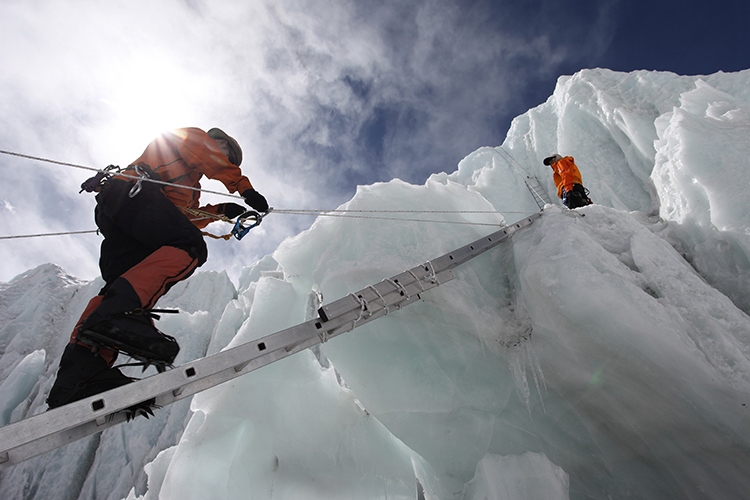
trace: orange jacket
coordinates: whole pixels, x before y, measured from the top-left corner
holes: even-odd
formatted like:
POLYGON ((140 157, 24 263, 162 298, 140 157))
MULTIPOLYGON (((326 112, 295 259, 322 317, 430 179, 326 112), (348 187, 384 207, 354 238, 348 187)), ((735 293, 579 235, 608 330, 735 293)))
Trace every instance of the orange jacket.
POLYGON ((580 172, 576 165, 575 165, 573 157, 567 156, 550 165, 554 172, 553 177, 554 182, 557 187, 559 199, 563 197, 563 189, 570 191, 575 183, 582 184, 582 180, 580 172))
MULTIPOLYGON (((163 133, 148 145, 142 155, 123 172, 129 175, 135 175, 134 165, 148 168, 159 176, 159 180, 200 189, 200 180, 202 176, 221 181, 231 193, 241 193, 253 187, 248 178, 243 175, 239 167, 230 163, 228 158, 222 153, 217 143, 204 131, 198 128, 182 128, 163 133)), ((166 197, 179 208, 199 209, 214 214, 221 214, 217 205, 207 205, 199 207, 200 192, 175 186, 164 186, 160 184, 166 197)), ((187 215, 198 228, 202 228, 216 219, 210 218, 199 218, 187 215)))

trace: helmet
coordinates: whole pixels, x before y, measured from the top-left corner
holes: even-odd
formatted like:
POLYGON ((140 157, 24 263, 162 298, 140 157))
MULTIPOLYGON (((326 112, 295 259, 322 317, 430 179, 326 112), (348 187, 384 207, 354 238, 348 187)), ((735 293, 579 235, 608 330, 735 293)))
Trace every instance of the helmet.
POLYGON ((232 153, 233 158, 230 158, 230 161, 237 166, 241 165, 242 159, 242 151, 237 141, 222 130, 218 128, 212 128, 206 133, 215 140, 223 140, 227 141, 227 143, 232 153))
POLYGON ((543 164, 549 166, 554 163, 555 163, 563 158, 558 154, 555 154, 549 157, 548 157, 543 160, 543 164))

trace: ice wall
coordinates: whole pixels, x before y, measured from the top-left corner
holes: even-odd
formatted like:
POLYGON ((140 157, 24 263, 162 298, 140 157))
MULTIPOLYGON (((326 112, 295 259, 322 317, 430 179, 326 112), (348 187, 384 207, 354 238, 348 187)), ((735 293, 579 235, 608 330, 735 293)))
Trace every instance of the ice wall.
MULTIPOLYGON (((502 148, 482 148, 465 158, 454 173, 433 175, 422 187, 394 181, 362 187, 344 209, 502 211, 501 215, 437 214, 419 216, 456 223, 320 218, 310 230, 287 240, 272 254, 244 271, 236 290, 224 274, 198 273, 158 304, 179 307, 185 313, 162 319, 161 328, 181 340, 181 361, 259 337, 310 318, 318 307, 490 233, 493 227, 464 223, 499 224, 538 210, 524 183, 524 175, 535 175, 555 199, 550 172, 540 161, 554 152, 574 156, 596 205, 570 212, 550 205, 538 221, 495 249, 456 269, 456 279, 424 295, 423 301, 328 342, 194 397, 189 412, 185 402, 159 411, 156 420, 137 420, 0 474, 0 498, 281 498, 288 499, 411 498, 480 500, 548 498, 743 498, 750 464, 750 320, 745 302, 748 239, 747 126, 750 72, 691 77, 662 73, 592 70, 561 78, 553 97, 515 120, 502 148)), ((81 283, 48 265, 0 286, 0 417, 15 420, 40 411, 67 333, 99 284, 81 283)))
MULTIPOLYGON (((705 278, 746 312, 750 313, 750 215, 745 202, 750 190, 749 148, 750 144, 750 90, 747 71, 699 76, 679 76, 671 73, 639 71, 626 74, 599 69, 582 71, 570 77, 561 77, 554 93, 547 102, 516 118, 502 147, 530 172, 545 182, 553 198, 555 190, 548 169, 540 161, 554 152, 574 156, 595 203, 623 210, 657 214, 670 223, 665 237, 705 278)), ((485 178, 494 176, 488 164, 480 173, 462 174, 462 168, 452 175, 478 190, 497 206, 503 206, 501 195, 485 178)), ((507 165, 496 153, 494 161, 507 165)), ((476 172, 472 166, 466 172, 476 172)))
MULTIPOLYGON (((45 399, 52 385, 62 351, 78 318, 88 302, 104 284, 100 280, 83 282, 68 275, 58 266, 47 264, 22 274, 7 283, 0 283, 0 407, 0 419, 14 421, 46 411, 45 399)), ((141 493, 146 491, 147 477, 143 467, 154 459, 159 452, 177 443, 189 416, 189 400, 160 410, 150 419, 138 419, 133 422, 77 442, 66 447, 28 461, 0 474, 0 498, 75 499, 122 499, 132 489, 141 493)), ((226 304, 236 296, 236 291, 225 273, 199 273, 185 283, 177 284, 159 304, 163 307, 178 307, 182 312, 176 318, 166 314, 159 326, 180 338, 181 350, 176 362, 181 363, 204 356, 226 304)), ((137 368, 123 368, 124 372, 137 377, 151 374, 152 370, 143 374, 137 368)), ((223 320, 225 327, 231 327, 229 320, 223 320)))

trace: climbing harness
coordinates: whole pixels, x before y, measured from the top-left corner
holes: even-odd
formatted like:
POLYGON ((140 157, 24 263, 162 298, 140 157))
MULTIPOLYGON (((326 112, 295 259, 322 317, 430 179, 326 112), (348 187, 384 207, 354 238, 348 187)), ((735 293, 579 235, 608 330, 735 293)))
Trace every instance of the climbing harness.
MULTIPOLYGON (((252 210, 244 212, 234 221, 223 215, 215 214, 197 209, 182 207, 177 207, 187 214, 193 215, 202 218, 212 218, 226 222, 234 223, 234 228, 230 234, 219 236, 203 231, 200 234, 217 239, 228 240, 231 236, 235 236, 240 241, 251 229, 259 225, 262 220, 262 216, 256 211, 252 210), (255 222, 249 226, 244 226, 245 220, 251 219, 255 222)), ((85 191, 89 192, 100 191, 105 186, 107 181, 116 173, 122 176, 120 167, 110 165, 104 169, 99 171, 96 175, 85 181, 81 186, 81 192, 85 191)), ((154 180, 148 170, 136 164, 132 165, 137 175, 137 179, 127 195, 132 199, 139 194, 142 189, 142 182, 154 180)), ((189 186, 184 186, 178 184, 174 186, 189 188, 189 186)))

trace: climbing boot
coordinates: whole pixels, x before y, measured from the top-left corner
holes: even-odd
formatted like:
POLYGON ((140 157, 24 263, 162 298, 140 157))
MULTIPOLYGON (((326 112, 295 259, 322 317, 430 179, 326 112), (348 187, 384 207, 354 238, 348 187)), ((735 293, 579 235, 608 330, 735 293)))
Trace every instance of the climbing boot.
POLYGON ((65 349, 61 360, 56 380, 47 399, 47 403, 50 409, 59 407, 130 383, 135 380, 122 374, 119 369, 110 367, 104 359, 84 346, 76 344, 68 344, 65 349))
POLYGON ((153 364, 162 372, 166 366, 171 366, 179 351, 179 346, 174 338, 159 331, 153 324, 152 319, 155 315, 148 311, 141 309, 141 302, 130 283, 123 278, 117 278, 108 289, 100 304, 81 324, 76 334, 76 340, 92 347, 96 350, 101 349, 119 350, 146 364, 153 364))
POLYGON ((135 310, 110 315, 105 319, 91 324, 87 321, 82 325, 76 337, 78 341, 98 349, 112 349, 121 351, 146 364, 154 364, 159 371, 163 371, 167 366, 171 366, 180 349, 178 344, 174 338, 162 333, 152 325, 143 311, 135 310))

